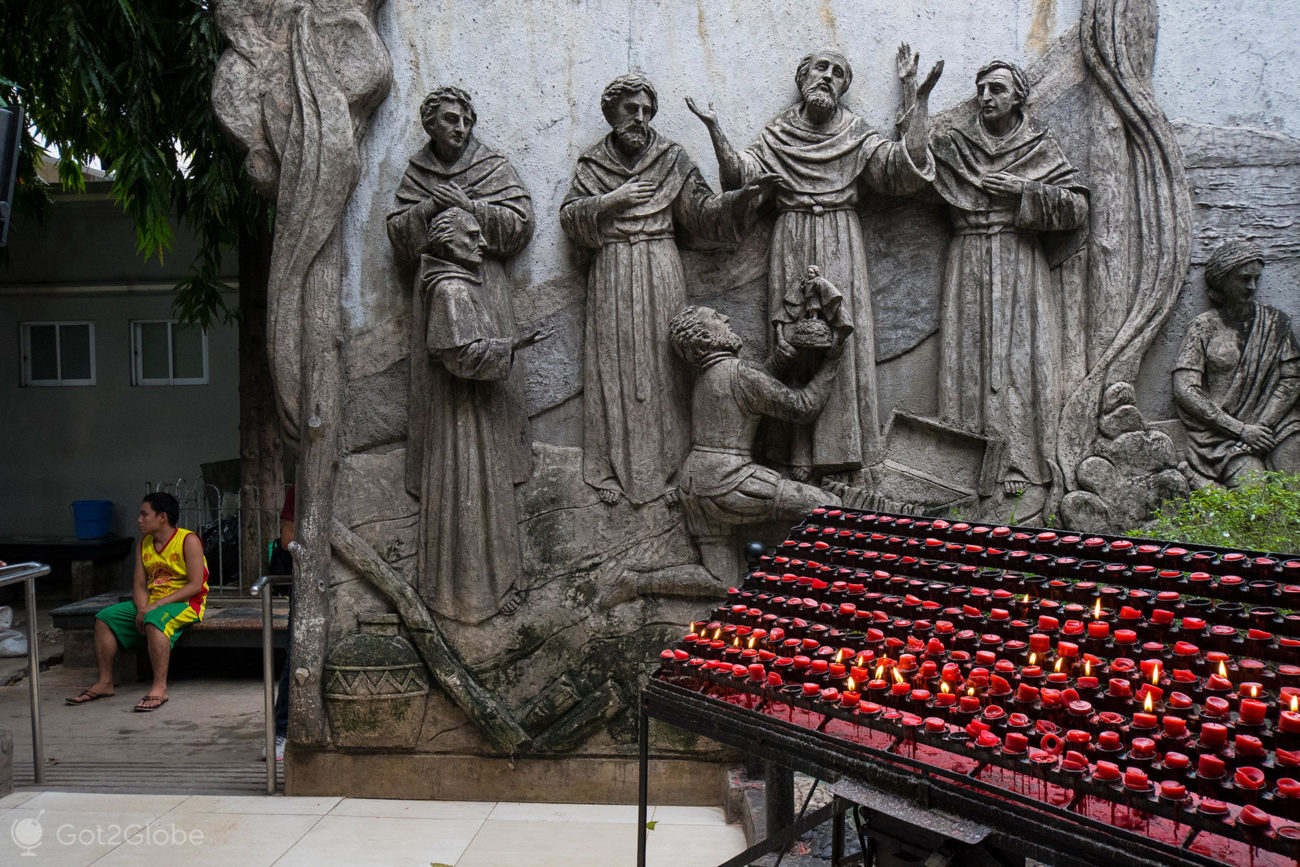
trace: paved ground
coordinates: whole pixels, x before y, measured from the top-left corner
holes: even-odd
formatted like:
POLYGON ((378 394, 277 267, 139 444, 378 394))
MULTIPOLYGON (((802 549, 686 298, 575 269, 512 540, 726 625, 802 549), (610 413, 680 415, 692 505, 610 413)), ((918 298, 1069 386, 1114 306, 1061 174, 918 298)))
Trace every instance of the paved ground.
MULTIPOLYGON (((27 684, 16 661, 0 665, 0 690, 0 724, 14 733, 17 792, 0 800, 0 864, 63 865, 113 864, 262 865, 454 865, 458 867, 549 867, 612 867, 635 864, 636 812, 635 805, 572 805, 297 798, 265 795, 265 766, 259 759, 263 734, 262 683, 253 677, 224 678, 211 672, 194 672, 172 682, 170 702, 154 714, 134 714, 132 707, 146 691, 146 684, 119 684, 116 697, 73 708, 63 701, 94 681, 93 671, 54 665, 40 675, 47 780, 44 787, 33 787, 27 684), (32 859, 20 861, 22 844, 31 847, 32 859)), ((719 808, 657 806, 651 817, 649 864, 682 867, 717 865, 745 848, 740 825, 728 825, 719 808)), ((42 658, 58 657, 56 641, 42 648, 42 658)))

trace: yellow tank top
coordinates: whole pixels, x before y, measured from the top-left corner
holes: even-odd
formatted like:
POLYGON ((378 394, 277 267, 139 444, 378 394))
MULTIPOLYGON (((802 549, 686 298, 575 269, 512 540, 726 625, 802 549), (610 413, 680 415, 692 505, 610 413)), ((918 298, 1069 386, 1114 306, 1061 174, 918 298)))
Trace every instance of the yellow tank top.
MULTIPOLYGON (((193 531, 178 528, 160 552, 156 550, 152 535, 147 535, 142 539, 141 554, 151 603, 185 586, 188 576, 183 551, 184 541, 193 531)), ((204 558, 204 578, 202 590, 186 602, 201 618, 205 609, 205 602, 208 589, 208 568, 204 558)))

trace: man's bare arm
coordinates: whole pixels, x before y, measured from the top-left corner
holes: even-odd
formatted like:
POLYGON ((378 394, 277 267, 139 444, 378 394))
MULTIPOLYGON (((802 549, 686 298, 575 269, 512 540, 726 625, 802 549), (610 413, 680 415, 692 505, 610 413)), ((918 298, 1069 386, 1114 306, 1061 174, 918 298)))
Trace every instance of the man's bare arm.
POLYGON ((201 591, 204 583, 204 563, 203 546, 197 534, 191 533, 185 539, 183 545, 183 555, 186 563, 187 583, 182 587, 146 606, 146 610, 152 610, 162 605, 186 601, 201 591))

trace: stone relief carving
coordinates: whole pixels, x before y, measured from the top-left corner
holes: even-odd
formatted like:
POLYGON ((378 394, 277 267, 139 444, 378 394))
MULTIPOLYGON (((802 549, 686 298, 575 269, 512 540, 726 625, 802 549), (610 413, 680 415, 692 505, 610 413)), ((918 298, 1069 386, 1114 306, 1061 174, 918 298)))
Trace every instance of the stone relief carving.
POLYGON ((292 653, 295 668, 290 705, 290 736, 295 743, 324 744, 327 737, 320 685, 329 629, 330 525, 332 521, 342 379, 340 355, 341 219, 360 174, 359 142, 370 116, 391 87, 392 67, 388 52, 374 27, 373 16, 382 0, 287 4, 265 0, 222 0, 213 9, 218 26, 230 43, 217 62, 212 91, 213 110, 228 135, 248 151, 246 167, 258 190, 276 202, 276 217, 267 293, 268 354, 283 431, 298 446, 294 625, 292 653))
POLYGON ((519 421, 523 414, 519 388, 510 386, 516 352, 550 336, 539 329, 516 339, 508 283, 482 279, 483 234, 475 217, 455 205, 440 212, 428 225, 428 252, 421 256, 418 293, 423 317, 412 325, 423 335, 422 363, 427 361, 427 392, 413 396, 426 404, 419 483, 420 506, 418 587, 422 598, 439 615, 471 623, 480 622, 502 610, 512 614, 523 598, 517 583, 522 574, 514 486, 527 478, 531 445, 519 437, 519 421))
POLYGON ((787 478, 756 461, 752 450, 760 419, 767 417, 799 424, 814 422, 826 406, 838 374, 842 374, 843 354, 849 332, 840 332, 820 353, 816 371, 807 386, 793 389, 759 366, 738 358, 744 342, 729 328, 729 319, 709 308, 690 306, 677 313, 669 325, 673 351, 697 373, 692 395, 692 448, 677 475, 687 527, 699 548, 704 567, 721 581, 729 581, 744 570, 734 532, 738 526, 774 520, 795 520, 820 504, 839 503, 838 497, 821 488, 787 478))
POLYGON ((1172 376, 1175 402, 1187 436, 1186 473, 1194 488, 1217 483, 1231 488, 1240 485, 1245 474, 1266 469, 1296 473, 1300 466, 1300 349, 1287 314, 1254 300, 1264 265, 1264 253, 1250 241, 1231 241, 1218 247, 1205 264, 1206 292, 1214 309, 1198 315, 1190 324, 1177 355, 1172 376))
MULTIPOLYGON (((404 265, 418 264, 427 247, 427 233, 432 219, 449 208, 458 208, 474 217, 482 236, 483 254, 479 272, 483 297, 492 299, 489 307, 502 315, 508 333, 513 331, 512 285, 506 273, 507 260, 521 251, 532 237, 534 222, 531 198, 509 161, 473 135, 477 117, 470 95, 459 87, 441 87, 428 94, 420 106, 420 123, 431 139, 409 162, 387 218, 387 231, 397 257, 404 265)), ((432 364, 426 349, 424 294, 419 289, 422 278, 417 274, 412 301, 411 368, 408 404, 407 488, 418 495, 423 464, 432 364)), ((506 381, 514 414, 500 420, 518 442, 527 443, 530 438, 523 408, 522 377, 513 377, 506 381)), ((518 483, 528 476, 530 455, 525 449, 513 474, 518 483)))
POLYGON ((1030 89, 1024 73, 1012 64, 993 60, 976 74, 978 111, 935 133, 930 144, 936 163, 935 189, 949 205, 956 231, 949 247, 941 310, 939 377, 939 412, 943 419, 1007 443, 999 476, 1006 497, 1024 497, 1016 511, 1031 523, 1042 514, 1049 488, 1062 484, 1055 457, 1055 429, 1061 405, 1063 337, 1059 283, 1050 270, 1077 247, 1077 238, 1065 237, 1075 245, 1047 252, 1061 234, 1087 225, 1089 191, 1050 133, 1022 111, 1030 89))
POLYGON ((601 109, 612 131, 581 154, 559 215, 564 231, 577 245, 595 252, 589 265, 584 380, 584 477, 606 503, 613 504, 623 495, 636 506, 662 497, 690 444, 685 373, 672 357, 668 342, 668 321, 687 299, 677 240, 734 243, 774 179, 756 174, 741 190, 713 194, 686 151, 650 126, 658 106, 657 92, 645 77, 632 74, 614 79, 601 94, 601 109))
POLYGON ((772 327, 770 339, 778 354, 794 355, 788 336, 802 314, 805 270, 814 263, 843 294, 843 314, 855 327, 847 344, 830 403, 838 409, 808 425, 771 433, 770 449, 801 479, 839 472, 860 480, 860 470, 878 459, 880 432, 876 393, 874 327, 867 259, 857 207, 862 183, 872 190, 898 195, 915 192, 933 179, 934 164, 928 149, 928 95, 943 68, 938 63, 919 86, 916 80, 917 56, 902 45, 897 61, 903 92, 902 142, 885 139, 840 103, 853 78, 851 65, 839 51, 821 50, 803 57, 794 77, 802 98, 770 121, 755 144, 740 153, 731 146, 715 113, 688 100, 688 106, 704 122, 714 144, 723 188, 732 189, 771 173, 781 178, 775 197, 777 216, 769 255, 768 312, 772 327))
POLYGON ((1168 434, 1150 427, 1136 405, 1136 391, 1130 383, 1120 382, 1109 387, 1104 394, 1096 439, 1091 453, 1080 464, 1077 470, 1078 488, 1065 494, 1059 507, 1062 526, 1077 528, 1119 528, 1132 531, 1151 519, 1163 501, 1188 495, 1188 483, 1178 468, 1178 459, 1173 441, 1168 434))

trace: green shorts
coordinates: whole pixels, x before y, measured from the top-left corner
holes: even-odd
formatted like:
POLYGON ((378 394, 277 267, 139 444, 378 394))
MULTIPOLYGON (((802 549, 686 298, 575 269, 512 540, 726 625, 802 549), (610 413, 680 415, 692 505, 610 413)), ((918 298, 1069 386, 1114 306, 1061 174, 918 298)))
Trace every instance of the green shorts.
MULTIPOLYGON (((146 641, 143 632, 137 629, 135 623, 137 609, 133 601, 125 601, 106 607, 96 614, 96 619, 105 622, 112 631, 121 645, 126 648, 134 647, 146 641)), ((199 620, 199 614, 185 601, 158 606, 145 615, 143 621, 145 625, 151 624, 166 635, 173 646, 184 627, 199 620)))

